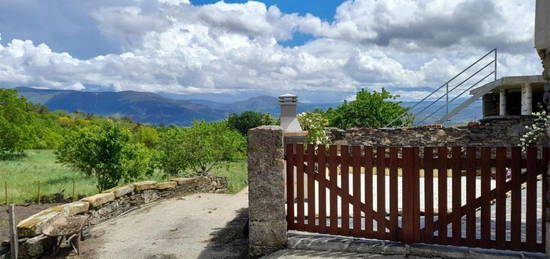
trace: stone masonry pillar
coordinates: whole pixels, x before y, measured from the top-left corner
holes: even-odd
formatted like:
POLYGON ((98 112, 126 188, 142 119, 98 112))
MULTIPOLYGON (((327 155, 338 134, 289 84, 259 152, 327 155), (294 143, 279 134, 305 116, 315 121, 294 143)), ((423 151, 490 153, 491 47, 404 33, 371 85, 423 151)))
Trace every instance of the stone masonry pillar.
POLYGON ((277 126, 262 126, 248 131, 248 167, 249 201, 249 253, 253 258, 269 254, 286 246, 287 238, 287 226, 285 208, 285 170, 283 140, 283 132, 281 127, 277 126))

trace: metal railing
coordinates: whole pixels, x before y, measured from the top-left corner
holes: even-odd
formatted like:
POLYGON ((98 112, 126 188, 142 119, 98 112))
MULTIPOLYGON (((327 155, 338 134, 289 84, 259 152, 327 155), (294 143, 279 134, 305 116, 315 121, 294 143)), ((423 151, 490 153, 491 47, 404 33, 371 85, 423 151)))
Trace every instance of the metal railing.
MULTIPOLYGON (((496 48, 488 52, 452 78, 434 90, 421 100, 407 110, 415 115, 415 124, 422 124, 435 115, 445 107, 445 114, 439 118, 445 117, 445 115, 449 114, 449 105, 467 92, 481 83, 494 74, 494 80, 497 81, 498 57, 498 52, 496 48), (491 69, 488 74, 484 76, 481 80, 473 81, 479 79, 475 77, 489 68, 491 69), (438 108, 437 105, 442 99, 446 100, 438 108), (485 62, 488 62, 479 69, 477 65, 481 65, 485 62), (470 85, 469 84, 470 82, 476 82, 470 85), (422 106, 422 104, 427 104, 426 106, 422 106), (450 96, 453 98, 449 101, 450 96), (462 80, 463 76, 467 78, 463 79, 462 80), (429 114, 426 116, 422 115, 429 114)), ((405 113, 392 121, 386 127, 393 126, 395 122, 403 119, 409 113, 405 113)))

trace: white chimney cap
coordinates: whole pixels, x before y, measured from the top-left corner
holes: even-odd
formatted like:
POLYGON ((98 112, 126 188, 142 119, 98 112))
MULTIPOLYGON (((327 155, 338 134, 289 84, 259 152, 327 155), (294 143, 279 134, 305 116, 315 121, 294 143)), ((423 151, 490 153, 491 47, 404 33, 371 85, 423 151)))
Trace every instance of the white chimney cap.
POLYGON ((290 94, 279 95, 279 103, 282 104, 296 104, 297 102, 298 97, 296 95, 290 94))

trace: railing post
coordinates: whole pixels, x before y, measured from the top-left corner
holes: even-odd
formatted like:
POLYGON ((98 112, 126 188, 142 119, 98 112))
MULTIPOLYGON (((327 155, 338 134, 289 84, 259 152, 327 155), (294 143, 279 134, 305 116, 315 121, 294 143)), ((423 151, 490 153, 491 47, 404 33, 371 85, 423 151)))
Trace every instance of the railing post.
POLYGON ((495 82, 497 79, 497 68, 498 54, 498 50, 496 47, 494 50, 495 53, 494 56, 495 61, 493 62, 495 63, 494 66, 494 70, 495 82))
POLYGON ((253 258, 269 254, 286 246, 287 238, 287 225, 285 209, 285 170, 283 140, 283 132, 281 127, 277 126, 262 126, 257 128, 251 129, 248 133, 248 170, 249 192, 249 253, 253 258))
POLYGON ((449 111, 449 86, 447 82, 446 87, 446 115, 448 115, 449 111))

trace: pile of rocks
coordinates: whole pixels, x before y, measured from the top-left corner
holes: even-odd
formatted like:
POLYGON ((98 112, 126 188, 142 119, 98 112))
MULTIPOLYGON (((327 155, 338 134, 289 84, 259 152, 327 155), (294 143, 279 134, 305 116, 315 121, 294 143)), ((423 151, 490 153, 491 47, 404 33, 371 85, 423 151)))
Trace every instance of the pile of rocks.
MULTIPOLYGON (((204 192, 209 192, 222 193, 227 191, 227 179, 219 177, 200 176, 191 178, 177 178, 166 182, 146 181, 119 186, 95 195, 83 198, 82 200, 49 208, 23 220, 17 225, 17 229, 19 237, 19 256, 22 258, 38 258, 52 250, 54 244, 54 240, 42 234, 42 230, 54 219, 61 216, 90 215, 89 222, 92 225, 100 223, 108 219, 115 217, 135 208, 135 207, 165 198, 169 198, 191 193, 204 192)), ((9 245, 3 245, 0 251, 9 251, 9 245)), ((9 255, 0 253, 0 259, 4 258, 9 258, 9 255)))

